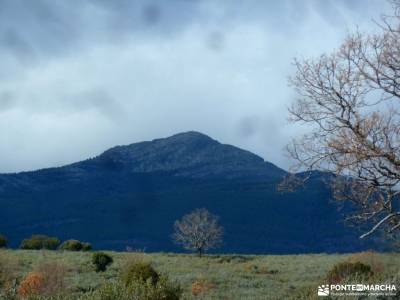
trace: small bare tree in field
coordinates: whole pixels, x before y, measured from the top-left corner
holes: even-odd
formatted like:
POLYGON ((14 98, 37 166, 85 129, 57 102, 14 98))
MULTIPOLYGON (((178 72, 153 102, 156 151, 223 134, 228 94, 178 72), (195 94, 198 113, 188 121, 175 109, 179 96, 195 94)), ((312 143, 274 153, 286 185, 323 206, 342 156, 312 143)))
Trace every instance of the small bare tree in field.
POLYGON ((361 237, 365 237, 377 231, 394 234, 400 230, 400 202, 399 198, 400 168, 400 1, 393 1, 394 15, 382 17, 382 21, 378 24, 380 33, 371 35, 358 32, 347 37, 338 50, 315 59, 295 60, 296 74, 289 80, 299 96, 290 109, 291 121, 308 125, 309 132, 292 142, 288 147, 289 154, 296 161, 295 170, 318 170, 332 172, 337 175, 332 185, 336 199, 351 201, 356 209, 347 219, 359 225, 362 224, 370 226, 361 237))
POLYGON ((218 223, 218 217, 210 213, 205 209, 197 209, 186 215, 180 220, 175 222, 174 227, 173 240, 178 244, 182 245, 185 249, 197 252, 200 258, 205 251, 218 247, 222 243, 223 228, 218 223))

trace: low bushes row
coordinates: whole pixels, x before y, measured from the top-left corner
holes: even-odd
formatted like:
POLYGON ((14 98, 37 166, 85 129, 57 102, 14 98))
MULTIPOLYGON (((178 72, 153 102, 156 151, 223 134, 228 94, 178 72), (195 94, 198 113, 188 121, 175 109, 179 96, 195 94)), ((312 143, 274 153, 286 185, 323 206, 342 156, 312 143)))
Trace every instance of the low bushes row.
POLYGON ((21 243, 20 247, 21 249, 30 250, 38 250, 43 249, 54 250, 58 248, 60 244, 61 243, 59 239, 55 237, 51 237, 44 235, 33 235, 28 239, 24 239, 21 243))
POLYGON ((60 250, 73 251, 88 251, 92 250, 92 248, 91 244, 86 242, 82 242, 78 240, 70 239, 72 240, 67 240, 62 243, 59 247, 60 250))
MULTIPOLYGON (((42 250, 40 249, 54 250, 58 249, 68 251, 89 251, 93 249, 90 243, 84 242, 77 240, 73 239, 67 240, 62 243, 57 237, 53 237, 45 235, 32 235, 31 237, 22 241, 20 245, 20 249, 31 250, 42 250)), ((7 248, 8 244, 8 240, 5 236, 0 234, 0 248, 7 248)))

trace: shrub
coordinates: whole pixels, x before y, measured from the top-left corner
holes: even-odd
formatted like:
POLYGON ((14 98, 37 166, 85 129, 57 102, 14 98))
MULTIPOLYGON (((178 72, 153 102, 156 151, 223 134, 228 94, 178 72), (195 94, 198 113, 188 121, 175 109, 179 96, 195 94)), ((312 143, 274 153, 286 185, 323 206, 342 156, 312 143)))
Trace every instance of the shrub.
POLYGON ((8 242, 7 238, 3 235, 0 234, 0 248, 7 248, 8 242))
POLYGON ((144 262, 134 262, 129 265, 126 268, 122 274, 122 279, 126 286, 132 284, 132 282, 137 281, 145 282, 149 280, 154 286, 158 281, 160 276, 159 275, 154 269, 151 265, 150 263, 144 262))
POLYGON ((84 242, 82 245, 82 251, 91 251, 92 249, 92 245, 90 243, 84 242))
POLYGON ((18 295, 24 298, 30 298, 36 296, 47 296, 49 297, 59 295, 66 290, 66 280, 67 270, 65 266, 61 264, 57 263, 47 263, 39 266, 37 271, 28 273, 22 281, 19 286, 18 291, 18 295))
POLYGON ((126 286, 119 282, 107 282, 95 290, 91 292, 86 293, 79 299, 84 300, 109 300, 113 299, 124 300, 130 300, 134 299, 126 286))
POLYGON ((102 252, 96 252, 98 253, 94 253, 92 257, 92 262, 95 266, 96 273, 97 272, 102 272, 106 271, 107 268, 113 261, 112 257, 102 252))
POLYGON ((38 250, 42 249, 55 250, 60 245, 60 241, 59 239, 55 237, 51 237, 44 235, 32 235, 31 238, 23 240, 20 246, 21 249, 25 249, 38 250))
POLYGON ((215 285, 211 283, 209 283, 204 280, 197 280, 193 282, 191 286, 191 292, 193 296, 196 296, 203 295, 213 288, 215 287, 215 285))
POLYGON ((72 239, 71 240, 67 240, 62 243, 59 248, 60 250, 73 251, 90 251, 92 248, 90 243, 80 242, 82 241, 72 239))
POLYGON ((67 270, 66 266, 60 263, 54 262, 42 264, 38 267, 38 271, 43 277, 43 285, 41 290, 41 294, 48 296, 57 295, 61 293, 66 290, 66 282, 67 270))
POLYGON ((348 262, 337 263, 328 273, 327 276, 327 280, 331 283, 338 283, 346 279, 356 277, 367 278, 372 277, 373 273, 370 266, 359 262, 354 263, 348 262))
POLYGON ((91 293, 84 294, 86 295, 80 299, 95 300, 108 300, 112 299, 125 300, 179 300, 182 293, 181 287, 175 283, 170 282, 167 277, 161 276, 160 277, 156 285, 154 285, 149 281, 144 282, 140 281, 135 281, 131 284, 127 286, 122 282, 111 282, 107 283, 91 293))
POLYGON ((146 300, 153 300, 151 299, 162 300, 179 300, 181 296, 183 291, 179 284, 175 282, 171 282, 166 276, 160 276, 160 277, 157 283, 154 287, 150 289, 151 293, 150 292, 150 297, 147 296, 146 300))
POLYGON ((83 245, 80 241, 71 239, 72 240, 67 240, 62 243, 59 248, 60 250, 75 251, 81 251, 83 246, 83 245))
POLYGON ((375 275, 378 274, 383 273, 385 268, 384 265, 383 261, 380 259, 379 255, 374 252, 370 251, 366 251, 364 252, 356 253, 350 256, 348 260, 349 262, 354 263, 359 262, 370 266, 372 271, 375 275))
POLYGON ((27 275, 20 284, 20 285, 18 289, 18 293, 20 296, 25 298, 30 297, 36 295, 40 295, 42 291, 44 284, 44 278, 42 273, 38 272, 31 272, 27 274, 27 275))

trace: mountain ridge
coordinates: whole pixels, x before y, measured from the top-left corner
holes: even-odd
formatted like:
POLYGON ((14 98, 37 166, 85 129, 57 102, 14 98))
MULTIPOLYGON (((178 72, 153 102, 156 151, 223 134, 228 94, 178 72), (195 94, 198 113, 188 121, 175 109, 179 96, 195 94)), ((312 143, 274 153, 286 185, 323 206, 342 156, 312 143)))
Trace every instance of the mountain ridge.
POLYGON ((257 176, 267 176, 269 172, 273 173, 272 176, 283 176, 286 172, 271 163, 265 161, 260 157, 250 152, 231 145, 222 144, 206 135, 193 131, 189 131, 161 139, 156 139, 149 142, 136 143, 124 146, 118 146, 107 150, 93 160, 102 160, 112 164, 129 165, 132 171, 137 172, 173 172, 175 176, 199 177, 214 176, 221 176, 234 177, 247 176, 246 171, 253 172, 257 172, 257 176), (197 173, 191 173, 195 168, 197 173))
MULTIPOLYGON (((214 150, 219 147, 220 152, 208 153, 209 157, 206 157, 207 153, 203 153, 203 157, 209 160, 205 163, 216 163, 222 157, 217 157, 210 161, 210 154, 221 154, 225 149, 227 155, 231 150, 231 156, 226 159, 231 160, 235 159, 233 153, 238 155, 247 155, 247 163, 258 163, 257 169, 261 172, 263 167, 272 171, 280 176, 286 174, 286 171, 278 167, 274 164, 265 160, 261 157, 251 152, 229 144, 223 144, 202 133, 195 131, 187 131, 164 138, 159 138, 148 141, 138 142, 125 145, 118 145, 110 148, 104 151, 100 154, 96 156, 76 162, 60 166, 43 168, 29 171, 25 171, 10 173, 0 173, 0 176, 7 175, 16 175, 34 172, 51 170, 56 169, 66 169, 93 162, 113 163, 117 164, 121 162, 121 166, 125 164, 134 163, 138 159, 153 159, 144 156, 138 151, 156 144, 159 145, 174 144, 175 148, 170 151, 171 152, 180 148, 185 144, 191 143, 192 148, 196 148, 194 152, 199 152, 199 146, 208 146, 208 150, 214 150), (124 158, 130 161, 127 162, 119 161, 124 158), (129 157, 129 150, 131 155, 129 157)), ((183 166, 159 168, 146 168, 146 164, 141 168, 137 166, 131 171, 140 172, 146 172, 163 171, 170 172, 183 166)), ((187 176, 191 174, 183 173, 175 175, 179 176, 187 176)), ((190 157, 185 160, 182 165, 188 164, 190 157)), ((144 149, 147 155, 151 155, 148 149, 144 149)), ((259 175, 267 175, 267 169, 259 175)), ((165 159, 171 161, 171 156, 165 159)), ((238 172, 238 169, 234 169, 233 172, 238 172)), ((158 150, 157 147, 152 150, 158 150)))
POLYGON ((354 229, 348 229, 342 223, 341 215, 330 201, 330 193, 318 175, 295 193, 281 193, 276 190, 286 172, 251 152, 229 145, 222 144, 205 135, 195 132, 186 132, 162 139, 114 147, 93 158, 61 167, 14 174, 0 175, 0 232, 7 235, 12 245, 17 246, 20 240, 32 234, 39 233, 55 235, 63 239, 74 238, 90 241, 97 248, 120 250, 127 246, 155 251, 182 251, 169 239, 174 221, 195 208, 203 207, 220 216, 221 222, 225 229, 225 242, 220 252, 255 253, 347 252, 378 247, 371 240, 363 241, 358 239, 359 233, 354 229))

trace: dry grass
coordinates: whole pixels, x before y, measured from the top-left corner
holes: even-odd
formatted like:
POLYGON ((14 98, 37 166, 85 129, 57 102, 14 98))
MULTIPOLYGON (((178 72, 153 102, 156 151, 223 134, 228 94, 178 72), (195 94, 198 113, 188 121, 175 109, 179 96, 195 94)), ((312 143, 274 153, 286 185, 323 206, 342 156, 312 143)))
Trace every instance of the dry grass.
MULTIPOLYGON (((326 275, 336 263, 357 259, 357 260, 368 259, 383 271, 379 275, 379 281, 389 278, 400 271, 400 254, 384 254, 380 253, 366 254, 334 255, 322 254, 300 255, 264 255, 257 256, 249 255, 211 255, 200 258, 194 255, 159 253, 149 254, 130 252, 106 252, 114 258, 114 263, 103 273, 96 273, 91 264, 91 253, 77 253, 53 251, 40 251, 0 250, 0 257, 17 265, 14 276, 21 279, 28 273, 34 271, 43 271, 42 267, 49 263, 58 262, 66 267, 65 280, 66 292, 74 299, 120 277, 121 271, 130 261, 143 261, 150 262, 155 269, 162 275, 167 275, 171 280, 179 282, 184 290, 183 299, 249 299, 253 300, 276 299, 288 299, 292 298, 307 299, 305 295, 316 295, 317 286, 326 283, 326 275), (198 295, 194 297, 193 288, 198 295)), ((52 270, 52 266, 43 269, 52 270)))
POLYGON ((16 258, 12 257, 8 255, 3 251, 2 253, 0 250, 0 286, 1 286, 18 277, 19 271, 19 264, 16 258))
POLYGON ((46 295, 56 295, 65 293, 67 289, 66 276, 67 278, 68 269, 64 264, 56 262, 48 262, 41 264, 38 268, 38 272, 43 275, 43 286, 41 290, 41 294, 46 295))
POLYGON ((216 287, 217 286, 213 283, 206 280, 208 279, 203 278, 199 278, 191 284, 191 294, 194 296, 205 296, 209 294, 209 291, 216 287))
POLYGON ((384 263, 380 257, 381 256, 377 253, 372 251, 366 251, 362 252, 353 254, 349 257, 348 261, 352 263, 360 262, 362 263, 370 266, 374 274, 381 274, 385 271, 385 267, 384 263))

